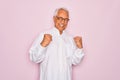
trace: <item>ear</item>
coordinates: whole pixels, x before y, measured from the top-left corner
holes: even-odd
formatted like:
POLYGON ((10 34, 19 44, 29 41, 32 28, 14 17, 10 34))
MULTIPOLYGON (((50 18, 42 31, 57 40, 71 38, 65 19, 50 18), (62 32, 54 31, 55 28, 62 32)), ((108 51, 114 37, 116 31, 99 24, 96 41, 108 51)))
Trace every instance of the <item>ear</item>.
POLYGON ((53 16, 53 21, 56 22, 56 18, 57 17, 53 16))

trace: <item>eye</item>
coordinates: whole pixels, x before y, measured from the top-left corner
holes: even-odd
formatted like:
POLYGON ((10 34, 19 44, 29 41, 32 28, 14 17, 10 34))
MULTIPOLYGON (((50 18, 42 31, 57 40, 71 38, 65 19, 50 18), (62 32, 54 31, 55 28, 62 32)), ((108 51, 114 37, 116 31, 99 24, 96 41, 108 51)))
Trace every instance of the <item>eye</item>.
POLYGON ((69 21, 69 19, 67 18, 63 19, 66 21, 69 21))
POLYGON ((69 20, 69 18, 64 18, 56 16, 57 19, 61 21, 64 20, 66 22, 70 21, 69 20))
POLYGON ((63 20, 63 18, 62 17, 58 17, 57 16, 58 20, 63 20))

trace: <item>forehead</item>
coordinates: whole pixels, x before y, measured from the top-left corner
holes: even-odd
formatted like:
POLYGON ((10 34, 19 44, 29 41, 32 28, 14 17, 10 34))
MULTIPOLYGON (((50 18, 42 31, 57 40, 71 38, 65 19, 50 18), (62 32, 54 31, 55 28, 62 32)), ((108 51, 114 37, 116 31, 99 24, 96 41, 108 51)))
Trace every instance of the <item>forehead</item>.
POLYGON ((65 18, 68 18, 69 16, 68 12, 64 10, 62 10, 62 9, 58 11, 57 16, 65 18))

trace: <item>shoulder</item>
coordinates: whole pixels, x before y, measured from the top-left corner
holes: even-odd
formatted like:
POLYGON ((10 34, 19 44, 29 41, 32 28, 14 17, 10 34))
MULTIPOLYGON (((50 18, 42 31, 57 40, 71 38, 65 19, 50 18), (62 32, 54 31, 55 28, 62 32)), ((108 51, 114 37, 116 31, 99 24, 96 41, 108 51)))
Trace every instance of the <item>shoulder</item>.
POLYGON ((74 36, 70 34, 67 32, 65 32, 65 42, 69 44, 69 48, 74 49, 76 48, 76 45, 74 40, 74 36))
POLYGON ((47 29, 39 33, 39 36, 43 36, 45 34, 51 34, 52 30, 53 29, 47 29))
POLYGON ((74 42, 73 35, 72 35, 65 31, 64 34, 65 32, 64 36, 65 40, 71 44, 72 46, 74 42))
POLYGON ((73 35, 72 35, 66 31, 64 33, 65 37, 71 40, 73 40, 73 35))

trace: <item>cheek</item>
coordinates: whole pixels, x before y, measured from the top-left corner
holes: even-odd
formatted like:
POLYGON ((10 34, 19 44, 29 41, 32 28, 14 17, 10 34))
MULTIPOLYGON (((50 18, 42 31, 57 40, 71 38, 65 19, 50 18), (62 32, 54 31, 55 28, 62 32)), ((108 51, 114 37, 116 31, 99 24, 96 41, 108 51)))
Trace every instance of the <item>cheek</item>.
POLYGON ((56 21, 57 26, 60 22, 58 21, 56 21))
POLYGON ((68 23, 65 23, 65 25, 66 27, 68 23))

